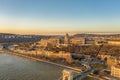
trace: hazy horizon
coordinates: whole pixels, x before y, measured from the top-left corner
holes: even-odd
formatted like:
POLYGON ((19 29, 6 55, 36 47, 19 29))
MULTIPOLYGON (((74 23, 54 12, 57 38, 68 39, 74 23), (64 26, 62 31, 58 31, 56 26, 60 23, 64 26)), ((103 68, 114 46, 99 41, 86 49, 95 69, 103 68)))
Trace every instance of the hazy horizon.
POLYGON ((0 0, 0 33, 5 33, 24 34, 60 34, 71 33, 69 34, 78 33, 120 33, 120 7, 119 9, 120 5, 119 6, 120 1, 118 0, 73 0, 75 1, 71 0, 0 0))

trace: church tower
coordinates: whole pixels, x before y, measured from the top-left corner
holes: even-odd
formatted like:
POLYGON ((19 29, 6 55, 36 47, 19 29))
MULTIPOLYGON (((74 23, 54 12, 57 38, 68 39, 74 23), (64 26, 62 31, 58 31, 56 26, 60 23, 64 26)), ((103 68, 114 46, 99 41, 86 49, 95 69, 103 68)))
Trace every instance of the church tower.
POLYGON ((68 34, 67 32, 64 38, 64 44, 69 44, 70 42, 70 38, 68 34))

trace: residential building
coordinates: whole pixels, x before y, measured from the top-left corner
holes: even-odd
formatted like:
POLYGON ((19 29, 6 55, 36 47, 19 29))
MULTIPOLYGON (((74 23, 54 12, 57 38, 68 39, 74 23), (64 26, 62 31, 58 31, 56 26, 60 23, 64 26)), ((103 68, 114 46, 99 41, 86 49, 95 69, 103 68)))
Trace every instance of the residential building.
POLYGON ((85 44, 90 44, 90 45, 94 44, 94 39, 92 38, 85 38, 85 44))
POLYGON ((4 49, 3 48, 2 44, 1 46, 0 44, 0 50, 4 49))
POLYGON ((81 45, 85 44, 85 39, 83 38, 74 38, 70 40, 71 45, 72 44, 81 45))
POLYGON ((115 77, 120 78, 120 65, 114 65, 116 66, 112 66, 111 69, 111 75, 115 77))
POLYGON ((108 39, 108 44, 111 45, 119 45, 120 47, 120 39, 110 39, 109 41, 108 39))

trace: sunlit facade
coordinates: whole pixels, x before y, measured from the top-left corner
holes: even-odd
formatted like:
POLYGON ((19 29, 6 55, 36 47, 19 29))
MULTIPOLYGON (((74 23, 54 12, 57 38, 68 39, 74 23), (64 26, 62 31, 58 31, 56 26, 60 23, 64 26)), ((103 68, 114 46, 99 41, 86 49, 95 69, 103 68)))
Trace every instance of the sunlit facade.
POLYGON ((120 78, 120 65, 115 65, 117 66, 112 66, 111 69, 111 74, 112 76, 120 78))

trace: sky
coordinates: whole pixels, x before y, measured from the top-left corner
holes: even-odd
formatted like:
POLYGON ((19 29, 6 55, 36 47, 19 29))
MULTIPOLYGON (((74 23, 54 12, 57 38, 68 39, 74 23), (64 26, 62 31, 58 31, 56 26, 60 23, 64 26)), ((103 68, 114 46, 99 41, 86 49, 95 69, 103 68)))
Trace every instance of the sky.
POLYGON ((108 32, 113 33, 111 32, 119 33, 120 31, 120 0, 0 0, 0 32, 5 33, 9 33, 28 34, 47 34, 54 33, 52 34, 72 33, 76 33, 95 32, 108 32))

